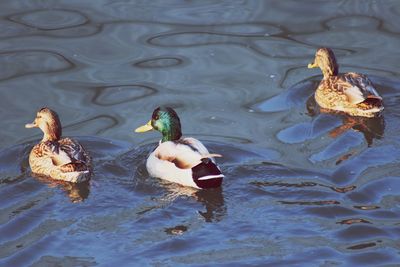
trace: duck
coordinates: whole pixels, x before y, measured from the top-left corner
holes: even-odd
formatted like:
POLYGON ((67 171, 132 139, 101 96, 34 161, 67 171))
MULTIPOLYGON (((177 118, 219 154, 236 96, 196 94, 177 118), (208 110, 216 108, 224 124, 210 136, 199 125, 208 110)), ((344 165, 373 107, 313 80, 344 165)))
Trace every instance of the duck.
POLYGON ((162 135, 157 147, 149 155, 146 162, 146 167, 150 176, 158 178, 182 185, 192 187, 197 189, 216 188, 221 186, 224 177, 214 158, 222 156, 219 154, 211 154, 203 144, 197 139, 190 137, 182 137, 180 118, 172 107, 162 106, 156 108, 153 112, 151 118, 148 123, 135 129, 135 132, 140 133, 147 132, 153 130, 159 131, 162 135))
POLYGON ((29 155, 29 163, 32 173, 38 175, 52 178, 52 179, 75 183, 79 183, 89 180, 91 171, 91 158, 80 143, 70 138, 66 137, 62 138, 62 129, 59 117, 57 113, 49 108, 44 107, 37 112, 36 117, 33 122, 25 125, 25 128, 37 128, 41 129, 43 133, 43 137, 41 141, 33 147, 29 155))
POLYGON ((320 107, 329 111, 337 111, 346 113, 352 116, 369 117, 374 117, 379 116, 384 109, 382 97, 378 93, 370 79, 365 75, 353 72, 339 74, 339 68, 334 54, 331 48, 323 47, 316 51, 314 62, 308 64, 308 68, 320 68, 323 74, 323 78, 316 89, 315 96, 315 100, 320 107))

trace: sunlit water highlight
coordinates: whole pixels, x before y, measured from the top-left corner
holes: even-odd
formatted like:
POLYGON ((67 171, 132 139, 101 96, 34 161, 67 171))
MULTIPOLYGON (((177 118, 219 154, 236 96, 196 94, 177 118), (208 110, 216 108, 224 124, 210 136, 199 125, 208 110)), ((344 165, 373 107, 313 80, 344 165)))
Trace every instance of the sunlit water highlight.
POLYGON ((400 4, 395 1, 246 1, 60 1, 56 4, 39 1, 7 1, 0 4, 0 104, 1 108, 0 149, 0 265, 7 266, 177 266, 189 264, 199 266, 234 266, 238 265, 265 266, 383 266, 399 264, 400 212, 399 148, 400 86, 398 49, 400 45, 400 4), (179 113, 185 134, 203 140, 211 152, 224 155, 218 161, 226 177, 222 189, 198 191, 163 182, 148 176, 144 161, 159 139, 158 133, 136 134, 132 130, 147 121, 157 105, 171 105, 179 113), (89 151, 94 159, 94 174, 90 182, 77 185, 62 183, 32 176, 28 164, 28 152, 40 138, 39 131, 23 129, 24 124, 31 121, 37 109, 47 104, 60 114, 65 135, 77 138, 89 151), (318 46, 330 46, 335 50, 342 71, 355 71, 368 74, 384 98, 386 108, 382 117, 373 119, 357 118, 320 112, 313 98, 313 93, 321 77, 320 72, 306 69, 318 46))

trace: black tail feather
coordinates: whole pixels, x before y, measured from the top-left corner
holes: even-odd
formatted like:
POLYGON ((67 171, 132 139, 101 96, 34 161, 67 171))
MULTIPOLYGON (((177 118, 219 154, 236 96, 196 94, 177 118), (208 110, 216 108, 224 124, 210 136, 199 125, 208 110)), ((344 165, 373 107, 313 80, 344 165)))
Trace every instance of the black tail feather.
POLYGON ((205 158, 206 159, 202 159, 202 162, 192 168, 192 176, 195 183, 198 187, 203 188, 212 188, 219 187, 221 186, 224 175, 222 174, 220 170, 217 166, 211 159, 205 158))

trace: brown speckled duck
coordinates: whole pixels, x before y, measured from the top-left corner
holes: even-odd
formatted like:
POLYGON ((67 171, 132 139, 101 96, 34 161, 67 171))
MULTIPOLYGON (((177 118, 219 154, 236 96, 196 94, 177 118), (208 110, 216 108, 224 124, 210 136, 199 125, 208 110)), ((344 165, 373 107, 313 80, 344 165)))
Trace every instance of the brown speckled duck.
POLYGON ((89 156, 82 146, 76 141, 70 138, 61 138, 62 132, 61 124, 57 113, 48 108, 43 108, 38 111, 34 122, 24 126, 27 128, 40 128, 44 134, 43 139, 37 144, 32 149, 29 156, 29 163, 33 173, 50 177, 54 179, 77 183, 88 180, 90 178, 91 168, 91 160, 89 156))
POLYGON ((318 87, 315 93, 315 99, 321 108, 344 112, 352 116, 373 117, 377 116, 384 110, 382 98, 377 92, 372 83, 365 75, 351 72, 343 74, 339 74, 335 56, 333 52, 330 48, 319 48, 316 53, 315 58, 313 63, 308 64, 308 68, 314 68, 319 67, 323 74, 323 78, 318 87))

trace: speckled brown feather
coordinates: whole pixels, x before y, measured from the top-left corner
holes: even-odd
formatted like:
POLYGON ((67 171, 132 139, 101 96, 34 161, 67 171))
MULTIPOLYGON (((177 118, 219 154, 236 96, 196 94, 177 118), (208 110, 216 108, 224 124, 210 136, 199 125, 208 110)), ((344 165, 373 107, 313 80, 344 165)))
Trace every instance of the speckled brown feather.
POLYGON ((67 140, 63 139, 59 140, 64 144, 60 145, 60 149, 66 148, 64 146, 69 144, 79 148, 80 161, 74 159, 71 155, 71 162, 69 163, 58 166, 54 163, 54 157, 56 152, 53 150, 55 146, 60 144, 51 144, 48 142, 42 142, 34 146, 29 156, 29 163, 31 167, 32 172, 35 173, 45 175, 55 179, 73 182, 78 182, 82 180, 86 180, 91 172, 91 160, 89 156, 80 144, 68 138, 67 140))
POLYGON ((355 73, 348 73, 337 76, 331 76, 323 79, 316 90, 315 97, 316 101, 321 107, 329 109, 342 111, 357 116, 359 115, 369 117, 373 117, 375 112, 368 114, 368 110, 375 109, 383 110, 381 97, 367 90, 367 86, 373 87, 372 83, 366 76, 355 73), (364 96, 365 100, 362 103, 352 104, 346 94, 346 90, 354 86, 359 87, 361 92, 364 96))
POLYGON ((91 160, 89 156, 82 146, 76 141, 70 138, 61 138, 62 130, 59 118, 56 112, 46 107, 39 109, 33 122, 25 125, 26 128, 40 128, 43 132, 43 138, 41 142, 33 147, 29 157, 29 161, 32 172, 36 174, 48 176, 54 179, 62 180, 72 182, 80 182, 88 179, 91 172, 91 160))
POLYGON ((62 172, 79 172, 88 170, 88 167, 83 163, 68 163, 70 164, 65 164, 59 167, 62 172))
POLYGON ((339 111, 347 113, 353 116, 373 117, 379 115, 382 110, 384 109, 382 99, 375 89, 372 83, 365 75, 351 72, 339 75, 337 70, 339 70, 334 53, 331 49, 326 47, 324 48, 319 48, 316 53, 314 62, 307 67, 312 68, 319 67, 323 74, 323 78, 318 87, 315 94, 315 99, 319 106, 325 109, 339 111))
POLYGON ((49 176, 54 179, 57 179, 69 181, 72 176, 90 175, 91 169, 91 158, 79 143, 69 138, 64 138, 60 140, 52 142, 47 141, 45 142, 41 142, 33 147, 29 157, 29 162, 33 173, 49 176), (56 157, 57 151, 55 151, 57 148, 67 153, 70 158, 70 162, 69 163, 58 166, 54 162, 54 157, 56 157), (71 152, 71 148, 73 148, 73 153, 71 152))
POLYGON ((70 138, 62 138, 59 142, 60 145, 63 151, 65 151, 74 161, 74 163, 81 163, 85 164, 89 169, 91 165, 91 159, 90 157, 83 147, 76 141, 70 138))

